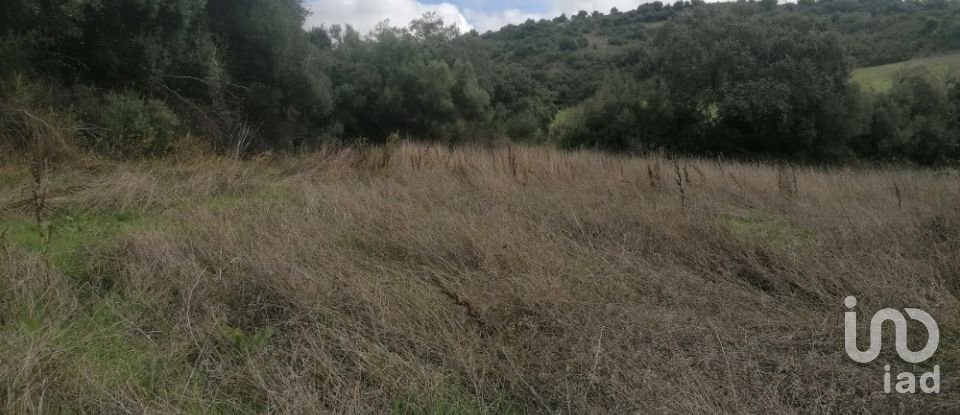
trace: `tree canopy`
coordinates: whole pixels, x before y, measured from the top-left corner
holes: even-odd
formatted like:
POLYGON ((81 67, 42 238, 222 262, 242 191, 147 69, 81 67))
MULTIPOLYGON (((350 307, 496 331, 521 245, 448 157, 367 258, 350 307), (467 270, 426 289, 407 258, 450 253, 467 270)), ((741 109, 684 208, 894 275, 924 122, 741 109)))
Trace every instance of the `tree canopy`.
POLYGON ((687 2, 641 4, 635 9, 575 14, 514 25, 489 33, 463 32, 431 13, 401 28, 383 24, 368 34, 346 26, 303 28, 308 11, 296 0, 9 0, 0 21, 0 97, 12 104, 48 108, 83 126, 76 134, 91 147, 162 153, 169 135, 191 132, 227 148, 242 138, 264 148, 303 148, 326 142, 383 141, 393 134, 446 142, 512 140, 623 151, 666 150, 815 159, 858 157, 937 163, 960 159, 957 79, 945 74, 904 73, 891 92, 863 92, 850 82, 850 69, 960 49, 960 2, 948 0, 807 0, 783 5, 775 1, 719 3, 687 2), (102 143, 149 138, 149 147, 120 142, 104 147, 102 143))

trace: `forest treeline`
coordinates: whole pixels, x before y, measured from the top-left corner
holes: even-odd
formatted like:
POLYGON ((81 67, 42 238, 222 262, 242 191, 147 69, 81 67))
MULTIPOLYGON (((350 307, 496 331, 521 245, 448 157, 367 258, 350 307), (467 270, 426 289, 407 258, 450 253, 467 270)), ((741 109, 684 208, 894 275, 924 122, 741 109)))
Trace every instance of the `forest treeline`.
POLYGON ((701 2, 645 3, 632 10, 586 13, 508 26, 492 33, 462 32, 431 14, 400 28, 385 23, 366 34, 345 25, 305 29, 306 8, 296 0, 5 0, 0 27, 0 142, 23 147, 37 135, 36 123, 63 133, 64 141, 118 158, 164 154, 176 137, 189 135, 209 141, 221 151, 241 151, 248 148, 305 149, 331 142, 382 142, 397 136, 454 143, 508 140, 620 151, 663 150, 699 154, 777 157, 808 160, 879 159, 934 164, 960 160, 960 84, 956 76, 919 70, 902 74, 889 92, 863 91, 850 81, 851 69, 960 50, 960 2, 948 0, 806 0, 784 5, 775 0, 705 4, 701 2))

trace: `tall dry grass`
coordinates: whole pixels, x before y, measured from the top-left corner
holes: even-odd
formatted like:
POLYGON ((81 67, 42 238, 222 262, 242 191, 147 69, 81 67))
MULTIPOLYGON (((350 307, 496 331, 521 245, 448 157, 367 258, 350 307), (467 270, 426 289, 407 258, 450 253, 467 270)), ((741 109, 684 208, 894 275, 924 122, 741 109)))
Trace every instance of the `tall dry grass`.
POLYGON ((3 412, 290 413, 744 413, 953 412, 960 408, 960 320, 960 180, 946 171, 797 168, 696 159, 640 158, 529 147, 465 148, 396 144, 384 148, 328 149, 297 157, 265 157, 244 161, 204 158, 116 164, 101 161, 54 167, 49 176, 51 245, 39 250, 26 235, 29 212, 15 202, 29 196, 29 182, 16 179, 26 166, 1 166, 0 219, 0 271, 0 404, 3 412), (919 372, 892 354, 892 339, 876 364, 857 365, 843 353, 843 298, 855 294, 863 317, 885 307, 927 309, 938 321, 944 338, 934 361, 942 366, 944 392, 934 397, 882 394, 883 365, 919 372))

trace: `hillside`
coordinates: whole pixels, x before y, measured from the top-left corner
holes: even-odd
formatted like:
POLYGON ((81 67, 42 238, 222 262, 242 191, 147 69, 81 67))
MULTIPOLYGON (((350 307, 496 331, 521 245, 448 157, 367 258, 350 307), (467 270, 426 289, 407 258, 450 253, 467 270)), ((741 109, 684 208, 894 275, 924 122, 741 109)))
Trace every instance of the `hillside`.
POLYGON ((520 62, 537 73, 550 85, 561 85, 555 89, 563 106, 584 100, 608 70, 634 71, 651 52, 657 31, 666 24, 692 16, 708 21, 707 16, 730 13, 741 19, 760 17, 774 21, 781 19, 802 20, 804 24, 837 34, 853 67, 865 67, 898 62, 960 47, 960 6, 955 2, 917 2, 861 0, 840 2, 804 2, 777 5, 775 1, 746 4, 733 2, 705 4, 701 2, 671 4, 658 2, 642 4, 635 10, 586 13, 535 22, 530 20, 523 24, 509 26, 482 36, 490 43, 494 58, 504 63, 520 62))
POLYGON ((183 147, 170 158, 138 163, 84 159, 50 165, 38 190, 28 165, 10 161, 0 166, 0 406, 3 413, 372 413, 419 414, 837 412, 949 412, 960 405, 959 312, 960 219, 955 174, 922 170, 816 169, 695 159, 637 158, 534 147, 464 148, 404 144, 384 148, 328 149, 310 154, 239 161, 212 157, 196 147, 183 147), (856 295, 864 317, 884 307, 919 307, 935 316, 944 340, 931 365, 940 364, 945 392, 939 396, 882 394, 883 364, 892 362, 894 371, 917 371, 888 350, 873 364, 857 364, 844 355, 843 298, 856 295), (46 195, 37 226, 33 192, 46 195))
POLYGON ((875 92, 888 92, 900 76, 908 74, 917 70, 922 70, 940 78, 947 79, 960 70, 960 52, 956 53, 913 59, 906 61, 870 67, 860 68, 853 71, 853 80, 866 89, 875 92))
POLYGON ((63 152, 90 151, 116 159, 164 156, 180 136, 199 136, 223 153, 309 150, 330 144, 379 143, 405 138, 453 144, 509 141, 546 144, 565 149, 592 148, 625 153, 661 152, 834 163, 863 160, 941 165, 960 161, 959 82, 919 76, 877 97, 849 85, 851 69, 960 50, 960 0, 873 0, 721 2, 645 3, 631 10, 575 14, 510 26, 492 33, 463 33, 430 12, 402 27, 385 25, 361 34, 348 25, 303 29, 308 12, 301 0, 166 0, 162 3, 122 0, 52 0, 39 6, 34 0, 12 0, 0 20, 0 143, 23 151, 36 138, 38 126, 57 135, 63 152))

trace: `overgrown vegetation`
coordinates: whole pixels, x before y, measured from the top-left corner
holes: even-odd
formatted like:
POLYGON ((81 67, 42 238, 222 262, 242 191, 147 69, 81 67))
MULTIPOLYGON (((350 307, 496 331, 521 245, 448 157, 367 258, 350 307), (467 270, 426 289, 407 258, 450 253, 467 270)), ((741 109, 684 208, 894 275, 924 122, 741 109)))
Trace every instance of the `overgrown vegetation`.
POLYGON ((597 413, 888 412, 893 409, 946 414, 960 407, 959 395, 946 391, 960 380, 960 197, 953 163, 960 159, 960 81, 949 65, 879 71, 864 89, 851 79, 851 69, 946 53, 960 48, 960 2, 884 0, 644 4, 634 10, 564 16, 487 33, 463 33, 430 14, 404 28, 381 26, 367 35, 346 26, 303 29, 306 11, 298 0, 7 0, 0 15, 0 403, 0 413, 597 413), (944 336, 937 356, 946 392, 937 396, 879 394, 885 362, 896 372, 914 369, 894 360, 855 365, 843 352, 842 300, 853 294, 864 316, 883 308, 917 307, 934 315, 944 336), (813 164, 857 159, 904 162, 840 168, 813 164))
POLYGON ((934 78, 944 86, 911 81, 898 88, 857 88, 849 79, 853 67, 886 64, 960 49, 960 5, 957 1, 881 0, 806 1, 779 5, 774 1, 723 3, 646 3, 633 10, 587 13, 509 26, 493 33, 463 33, 429 14, 401 29, 384 25, 365 35, 345 26, 303 29, 306 12, 298 0, 167 0, 147 3, 122 0, 12 0, 0 21, 0 50, 5 58, 0 65, 0 132, 5 142, 21 146, 25 140, 16 125, 25 111, 63 131, 66 143, 117 157, 153 156, 170 151, 172 136, 188 134, 205 138, 220 152, 238 154, 253 149, 308 149, 331 143, 384 142, 392 135, 442 142, 482 142, 502 139, 633 152, 662 149, 674 152, 829 161, 863 158, 937 164, 958 160, 957 99, 951 92, 931 105, 912 106, 910 97, 931 88, 955 88, 956 75, 937 69, 934 78))
POLYGON ((960 403, 950 388, 960 380, 956 339, 960 313, 960 222, 955 172, 907 169, 821 169, 697 159, 638 158, 523 146, 484 148, 399 144, 358 148, 325 147, 311 154, 246 160, 218 159, 178 143, 171 157, 138 163, 97 160, 52 164, 44 180, 49 188, 43 241, 30 202, 33 185, 29 163, 5 164, 0 175, 0 412, 301 413, 447 413, 824 412, 949 411, 960 403), (916 307, 929 311, 938 321, 944 339, 936 358, 942 368, 944 393, 937 396, 881 395, 883 364, 898 361, 893 351, 869 366, 854 363, 843 353, 842 300, 856 294, 863 316, 885 307, 916 307))

